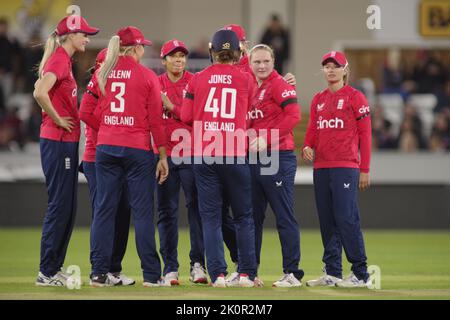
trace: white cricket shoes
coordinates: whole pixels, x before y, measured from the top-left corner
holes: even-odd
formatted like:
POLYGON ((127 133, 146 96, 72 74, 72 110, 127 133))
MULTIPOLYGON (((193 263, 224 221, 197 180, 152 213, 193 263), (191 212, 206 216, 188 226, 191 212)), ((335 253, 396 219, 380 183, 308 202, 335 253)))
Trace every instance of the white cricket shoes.
POLYGON ((349 276, 345 278, 341 281, 336 283, 335 285, 336 287, 347 288, 369 288, 372 286, 372 282, 370 278, 366 281, 358 279, 354 274, 352 271, 349 276))
POLYGON ((212 287, 223 288, 227 287, 224 274, 220 274, 216 279, 215 281, 210 284, 212 287))
POLYGON ((330 275, 324 274, 324 275, 317 279, 306 281, 306 286, 311 287, 325 286, 328 287, 334 286, 339 282, 343 280, 341 279, 330 275))
POLYGON ((176 286, 180 284, 179 279, 178 280, 179 275, 178 272, 169 272, 164 276, 163 281, 166 287, 167 286, 176 286))
POLYGON ((284 288, 291 287, 298 287, 302 286, 302 283, 295 277, 293 273, 288 273, 290 274, 284 274, 279 280, 275 281, 272 285, 272 287, 280 287, 284 288))
POLYGON ((240 278, 240 274, 237 272, 232 272, 229 277, 226 279, 226 283, 228 287, 237 287, 239 286, 240 278))
POLYGON ((135 284, 135 280, 131 278, 130 278, 123 273, 119 272, 120 273, 108 273, 108 275, 111 279, 111 282, 113 282, 115 286, 116 285, 130 286, 135 284))
POLYGON ((196 284, 206 284, 208 283, 207 274, 205 269, 201 264, 197 262, 192 266, 190 274, 190 281, 196 284))
POLYGON ((35 284, 36 286, 49 287, 65 287, 67 278, 65 278, 60 275, 58 275, 58 273, 53 276, 49 277, 45 276, 42 272, 39 272, 35 284))

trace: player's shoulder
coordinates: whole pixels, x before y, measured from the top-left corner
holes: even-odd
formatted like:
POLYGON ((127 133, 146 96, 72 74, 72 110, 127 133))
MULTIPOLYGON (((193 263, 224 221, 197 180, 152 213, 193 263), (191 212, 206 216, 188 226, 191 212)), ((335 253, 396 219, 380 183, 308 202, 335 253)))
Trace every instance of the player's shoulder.
POLYGON ((213 65, 207 67, 206 68, 196 72, 192 74, 191 79, 195 79, 203 77, 208 76, 212 73, 212 69, 213 65))
POLYGON ((49 60, 57 60, 55 59, 66 61, 70 61, 70 58, 66 52, 62 47, 58 47, 54 52, 49 58, 49 60))
POLYGON ((351 99, 356 100, 367 100, 365 94, 361 91, 349 85, 347 85, 346 88, 346 93, 351 99))
POLYGON ((270 76, 270 85, 274 91, 296 91, 296 87, 292 85, 287 82, 278 72, 274 71, 270 76))
POLYGON ((316 101, 324 99, 328 94, 329 92, 328 88, 326 88, 320 91, 315 93, 313 97, 312 101, 316 101))
POLYGON ((185 71, 184 76, 185 79, 188 80, 193 79, 191 78, 195 75, 194 74, 188 71, 185 71))
POLYGON ((157 76, 160 81, 164 81, 165 79, 166 77, 167 79, 167 73, 163 73, 157 76))
POLYGON ((156 81, 159 82, 159 79, 155 72, 149 68, 141 64, 137 64, 136 69, 138 72, 140 74, 145 78, 152 81, 156 81))
POLYGON ((275 72, 271 75, 272 77, 271 81, 274 86, 283 86, 294 87, 288 83, 278 72, 274 71, 275 72))
POLYGON ((51 68, 52 69, 66 69, 70 68, 71 61, 70 58, 60 46, 53 54, 51 54, 44 67, 44 70, 51 68))

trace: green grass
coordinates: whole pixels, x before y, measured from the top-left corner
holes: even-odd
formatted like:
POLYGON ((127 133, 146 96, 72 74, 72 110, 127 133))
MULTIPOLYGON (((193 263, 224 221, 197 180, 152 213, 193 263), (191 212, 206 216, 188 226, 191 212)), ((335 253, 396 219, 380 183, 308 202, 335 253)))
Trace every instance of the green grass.
MULTIPOLYGON (((188 253, 189 249, 188 232, 184 230, 180 232, 179 255, 181 283, 180 287, 164 288, 143 288, 139 262, 134 243, 134 234, 130 234, 129 246, 123 264, 125 273, 137 279, 137 285, 130 287, 92 288, 87 285, 90 270, 89 255, 89 229, 78 229, 74 231, 66 260, 66 266, 73 264, 80 266, 85 285, 79 290, 69 290, 65 288, 41 288, 33 286, 39 265, 40 229, 0 229, 0 299, 201 299, 218 299, 222 300, 235 299, 385 299, 450 299, 450 232, 414 231, 365 231, 365 238, 369 265, 378 265, 381 269, 381 290, 324 288, 310 288, 306 287, 285 289, 272 288, 271 283, 282 275, 280 246, 277 234, 274 230, 265 230, 261 267, 259 273, 266 284, 264 288, 229 288, 221 289, 204 286, 195 286, 188 281, 189 263, 188 253)), ((322 246, 319 232, 315 230, 302 231, 301 239, 302 257, 301 266, 305 271, 305 281, 321 275, 322 261, 322 246)), ((349 273, 349 265, 344 261, 344 274, 349 273)))

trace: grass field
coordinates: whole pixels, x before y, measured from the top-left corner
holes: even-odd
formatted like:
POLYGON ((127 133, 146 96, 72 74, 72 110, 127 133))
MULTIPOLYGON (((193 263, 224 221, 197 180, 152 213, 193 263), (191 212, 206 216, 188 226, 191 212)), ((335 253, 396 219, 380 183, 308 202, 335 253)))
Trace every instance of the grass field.
MULTIPOLYGON (((252 299, 431 299, 450 299, 450 232, 412 231, 374 231, 370 230, 365 232, 366 247, 370 265, 378 265, 381 270, 381 290, 324 288, 310 288, 306 287, 283 289, 271 287, 271 283, 282 275, 280 247, 277 234, 272 230, 265 230, 261 268, 259 274, 265 282, 265 288, 227 288, 223 289, 193 285, 188 281, 189 263, 188 257, 189 243, 188 234, 185 229, 180 233, 179 254, 181 283, 180 287, 162 288, 143 288, 139 262, 134 243, 134 234, 130 234, 128 250, 124 260, 124 272, 138 281, 133 287, 92 288, 87 285, 90 270, 89 255, 89 229, 78 229, 74 231, 65 265, 80 265, 84 284, 80 290, 69 290, 65 288, 43 288, 35 287, 34 282, 38 271, 40 235, 40 229, 0 229, 0 299, 168 299, 218 299, 222 300, 235 299, 239 300, 252 299)), ((321 260, 322 250, 319 231, 314 230, 302 231, 301 239, 302 257, 301 265, 305 272, 305 281, 321 275, 322 264, 321 260)), ((344 263, 344 274, 349 273, 349 265, 344 263)))

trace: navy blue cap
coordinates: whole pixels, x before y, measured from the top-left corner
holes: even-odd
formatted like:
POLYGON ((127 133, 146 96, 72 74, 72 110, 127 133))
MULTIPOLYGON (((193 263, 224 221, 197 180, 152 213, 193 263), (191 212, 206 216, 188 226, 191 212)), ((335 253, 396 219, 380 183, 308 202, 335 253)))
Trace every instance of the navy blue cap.
POLYGON ((218 52, 224 50, 239 51, 240 49, 240 45, 239 40, 236 34, 236 33, 231 30, 218 30, 214 35, 210 44, 210 49, 215 52, 218 52))

